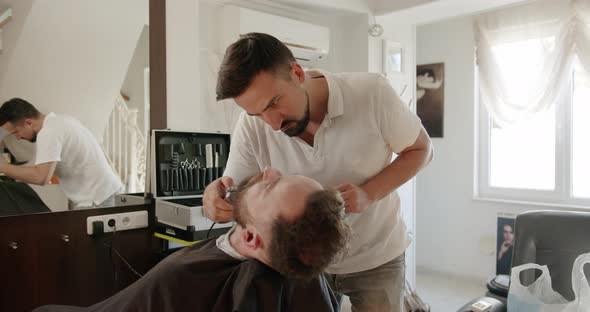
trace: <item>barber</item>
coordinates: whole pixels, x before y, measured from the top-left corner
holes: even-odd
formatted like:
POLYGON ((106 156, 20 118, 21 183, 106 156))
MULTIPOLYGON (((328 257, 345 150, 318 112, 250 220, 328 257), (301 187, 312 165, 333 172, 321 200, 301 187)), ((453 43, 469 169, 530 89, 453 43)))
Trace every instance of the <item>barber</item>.
POLYGON ((347 256, 327 268, 328 278, 333 289, 350 297, 353 311, 402 311, 405 280, 405 251, 410 242, 400 211, 400 200, 396 190, 429 162, 433 155, 430 140, 418 117, 400 100, 387 79, 378 74, 364 73, 333 74, 325 71, 314 70, 305 72, 287 47, 274 37, 265 34, 250 33, 228 47, 220 69, 217 84, 217 100, 232 98, 244 111, 236 125, 225 176, 211 183, 204 192, 204 206, 206 215, 211 219, 220 222, 233 220, 233 207, 223 200, 226 188, 269 165, 287 173, 295 173, 311 177, 328 187, 336 187, 343 195, 348 221, 354 231, 347 256), (392 158, 396 153, 397 157, 392 163, 392 158))
POLYGON ((122 183, 108 163, 106 158, 99 144, 92 133, 77 120, 71 117, 50 113, 46 115, 41 113, 30 103, 22 99, 14 98, 4 103, 0 108, 0 126, 18 139, 24 139, 37 144, 34 166, 26 167, 20 167, 5 163, 0 163, 0 172, 17 180, 32 184, 43 185, 48 184, 54 174, 58 178, 60 186, 72 204, 72 208, 95 207, 114 205, 114 195, 122 189, 122 183))

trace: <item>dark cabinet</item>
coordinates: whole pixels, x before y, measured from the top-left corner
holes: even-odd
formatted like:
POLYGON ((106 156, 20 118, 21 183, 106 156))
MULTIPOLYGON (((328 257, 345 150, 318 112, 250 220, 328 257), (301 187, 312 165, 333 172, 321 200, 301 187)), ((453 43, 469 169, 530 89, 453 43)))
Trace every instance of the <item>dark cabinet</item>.
POLYGON ((29 296, 34 296, 36 290, 34 286, 35 278, 37 252, 32 243, 25 234, 27 229, 23 226, 19 226, 16 222, 8 222, 7 224, 3 224, 0 231, 0 276, 2 281, 0 288, 0 311, 30 311, 33 307, 29 296), (13 307, 21 307, 21 309, 13 309, 13 307))
POLYGON ((110 296, 134 282, 138 278, 117 258, 112 259, 109 247, 113 234, 108 233, 101 237, 93 237, 86 234, 86 217, 95 215, 126 212, 147 209, 150 216, 150 227, 117 233, 114 242, 115 247, 138 272, 145 273, 156 263, 155 251, 161 249, 160 242, 153 237, 153 205, 134 206, 96 209, 7 217, 0 217, 0 276, 2 281, 0 288, 0 311, 30 311, 36 307, 47 304, 58 304, 82 306, 89 306, 110 296))
POLYGON ((85 269, 85 257, 81 257, 77 252, 84 246, 80 243, 81 237, 72 232, 72 225, 64 224, 63 220, 55 220, 55 222, 44 224, 40 228, 44 234, 37 239, 37 244, 40 262, 39 264, 40 270, 37 275, 38 284, 49 285, 59 285, 59 287, 46 287, 38 292, 38 302, 63 302, 74 299, 77 304, 83 302, 84 290, 87 287, 81 278, 85 269))

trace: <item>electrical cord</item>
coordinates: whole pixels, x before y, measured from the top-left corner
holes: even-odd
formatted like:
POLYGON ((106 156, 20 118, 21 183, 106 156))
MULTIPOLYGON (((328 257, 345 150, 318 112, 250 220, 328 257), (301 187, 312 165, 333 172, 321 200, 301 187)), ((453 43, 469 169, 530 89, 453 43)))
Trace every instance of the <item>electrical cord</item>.
POLYGON ((139 278, 141 278, 143 275, 137 272, 124 258, 117 250, 113 250, 118 257, 119 257, 121 261, 123 261, 130 270, 139 278))
POLYGON ((116 227, 114 225, 113 228, 113 235, 112 233, 109 249, 109 256, 113 270, 113 275, 114 281, 117 281, 118 278, 117 273, 115 262, 112 255, 113 251, 114 238, 115 238, 116 231, 116 227))
POLYGON ((108 249, 109 247, 109 256, 113 268, 114 278, 115 282, 117 279, 117 272, 115 262, 113 256, 113 251, 125 265, 140 279, 143 275, 137 272, 128 262, 114 247, 114 241, 116 234, 116 227, 117 226, 113 225, 113 234, 111 237, 110 245, 104 244, 108 249))
POLYGON ((206 239, 208 239, 211 231, 216 224, 216 222, 213 222, 213 223, 207 232, 206 237, 206 239))

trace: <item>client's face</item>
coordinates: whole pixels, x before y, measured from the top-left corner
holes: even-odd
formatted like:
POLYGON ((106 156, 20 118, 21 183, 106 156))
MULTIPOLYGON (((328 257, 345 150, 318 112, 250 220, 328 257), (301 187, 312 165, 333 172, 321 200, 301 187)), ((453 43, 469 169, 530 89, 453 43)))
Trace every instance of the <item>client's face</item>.
POLYGON ((273 168, 267 168, 264 172, 244 180, 238 187, 238 191, 232 194, 231 200, 234 205, 234 216, 237 223, 243 226, 250 224, 257 228, 267 241, 270 237, 270 230, 274 220, 280 217, 287 221, 295 221, 297 217, 303 214, 305 200, 308 195, 323 188, 318 182, 310 178, 298 175, 284 176, 277 170, 273 168))

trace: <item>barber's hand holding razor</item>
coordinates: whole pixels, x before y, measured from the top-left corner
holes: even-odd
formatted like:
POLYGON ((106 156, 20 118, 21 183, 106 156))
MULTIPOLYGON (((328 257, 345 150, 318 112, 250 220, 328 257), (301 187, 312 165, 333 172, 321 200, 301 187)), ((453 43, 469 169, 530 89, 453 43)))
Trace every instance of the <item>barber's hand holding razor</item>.
POLYGON ((362 188, 358 186, 353 184, 348 183, 346 184, 342 184, 336 187, 336 188, 341 194, 345 202, 345 213, 360 213, 367 209, 371 203, 366 192, 362 188))
POLYGON ((233 221, 233 207, 229 202, 225 200, 226 194, 226 190, 234 185, 232 178, 228 176, 223 176, 223 177, 216 179, 207 186, 204 192, 203 199, 203 207, 205 216, 215 222, 221 223, 233 221))

